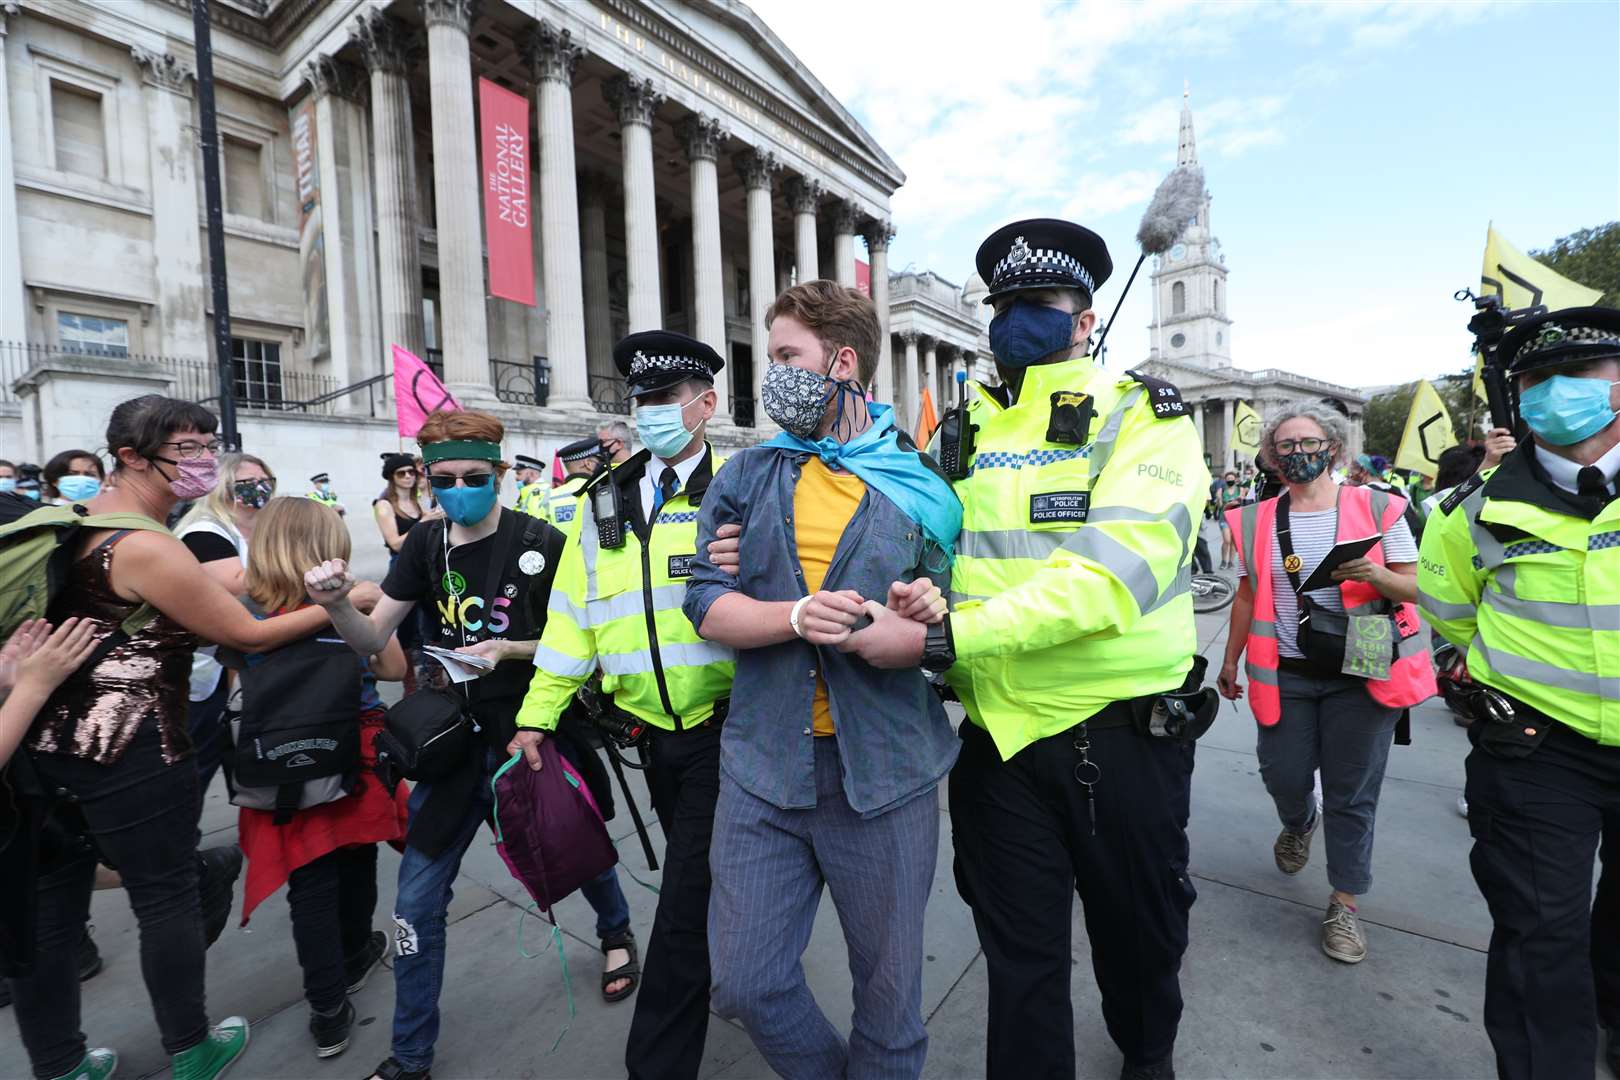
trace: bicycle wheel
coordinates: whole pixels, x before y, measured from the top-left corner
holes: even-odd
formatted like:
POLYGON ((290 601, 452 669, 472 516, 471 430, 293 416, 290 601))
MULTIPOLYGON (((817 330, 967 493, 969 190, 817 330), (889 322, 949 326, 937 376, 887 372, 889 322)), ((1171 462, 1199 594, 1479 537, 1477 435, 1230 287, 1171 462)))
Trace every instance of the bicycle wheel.
POLYGON ((1235 586, 1225 578, 1214 574, 1193 574, 1191 581, 1191 588, 1194 610, 1198 613, 1208 613, 1218 611, 1230 604, 1235 597, 1235 586))

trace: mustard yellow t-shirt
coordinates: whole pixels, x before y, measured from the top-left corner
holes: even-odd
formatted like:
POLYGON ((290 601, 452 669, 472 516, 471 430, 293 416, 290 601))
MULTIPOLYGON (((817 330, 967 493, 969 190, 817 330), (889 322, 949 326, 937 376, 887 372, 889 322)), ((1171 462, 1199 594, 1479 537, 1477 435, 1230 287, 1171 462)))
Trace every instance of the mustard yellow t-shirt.
MULTIPOLYGON (((802 469, 794 498, 795 536, 799 560, 808 593, 813 594, 821 589, 841 536, 851 521, 865 493, 865 483, 852 473, 833 470, 818 458, 811 458, 802 469)), ((813 708, 813 729, 816 736, 832 736, 835 732, 825 679, 819 674, 813 708)))

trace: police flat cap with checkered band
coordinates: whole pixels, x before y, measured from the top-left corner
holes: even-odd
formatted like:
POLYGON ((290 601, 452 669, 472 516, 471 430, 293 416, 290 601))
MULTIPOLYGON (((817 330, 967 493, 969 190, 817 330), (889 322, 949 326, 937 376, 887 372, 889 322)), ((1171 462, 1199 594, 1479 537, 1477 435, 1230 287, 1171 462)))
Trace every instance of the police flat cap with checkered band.
POLYGON ((975 258, 976 269, 989 290, 983 302, 990 303, 1000 297, 1017 291, 1048 288, 1076 288, 1093 297, 1111 274, 1113 265, 1105 243, 1099 235, 1077 224, 1058 219, 1040 218, 1014 222, 995 231, 982 243, 975 258))
POLYGON ((566 464, 574 463, 596 457, 601 451, 601 441, 594 436, 561 446, 557 453, 560 460, 566 464))
POLYGON ((1514 375, 1544 367, 1620 356, 1620 310, 1604 307, 1582 307, 1564 309, 1535 317, 1515 326, 1503 337, 1499 351, 1509 374, 1514 375))
POLYGON ((653 330, 631 334, 619 341, 612 352, 615 366, 626 381, 627 393, 631 398, 667 388, 691 378, 699 378, 712 383, 715 375, 724 367, 724 361, 713 348, 691 337, 671 331, 653 330))

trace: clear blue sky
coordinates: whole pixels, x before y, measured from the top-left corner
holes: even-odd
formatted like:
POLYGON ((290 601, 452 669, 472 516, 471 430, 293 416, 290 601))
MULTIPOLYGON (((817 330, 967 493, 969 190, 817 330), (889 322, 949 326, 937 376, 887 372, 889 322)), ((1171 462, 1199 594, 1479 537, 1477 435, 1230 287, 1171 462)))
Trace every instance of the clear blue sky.
MULTIPOLYGON (((1199 153, 1213 197, 1212 224, 1227 256, 1235 365, 1250 368, 1280 366, 1355 387, 1459 370, 1467 363, 1466 311, 1450 294, 1477 281, 1488 221, 1527 251, 1575 230, 1620 217, 1620 3, 1447 3, 999 3, 754 0, 755 10, 897 160, 909 178, 892 203, 897 232, 890 267, 930 269, 959 284, 969 275, 976 246, 991 229, 1018 216, 1066 215, 1103 233, 1121 270, 1097 299, 1106 316, 1135 258, 1134 232, 1151 190, 1173 162, 1183 81, 1190 83, 1199 153)), ((1144 271, 1110 340, 1111 362, 1122 368, 1146 355, 1150 311, 1144 271)))

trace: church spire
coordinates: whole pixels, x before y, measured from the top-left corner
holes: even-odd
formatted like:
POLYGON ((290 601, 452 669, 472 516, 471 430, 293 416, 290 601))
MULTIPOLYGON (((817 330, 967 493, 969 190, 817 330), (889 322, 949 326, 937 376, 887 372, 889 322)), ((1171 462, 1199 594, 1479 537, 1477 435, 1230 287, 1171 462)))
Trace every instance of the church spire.
POLYGON ((1178 165, 1197 165, 1197 159, 1192 112, 1190 108, 1190 87, 1184 80, 1184 99, 1180 117, 1180 128, 1178 144, 1178 165))

